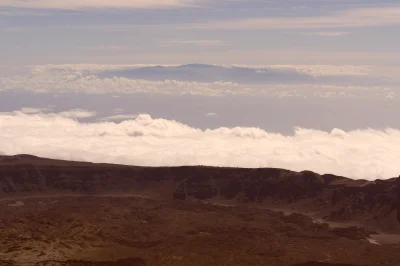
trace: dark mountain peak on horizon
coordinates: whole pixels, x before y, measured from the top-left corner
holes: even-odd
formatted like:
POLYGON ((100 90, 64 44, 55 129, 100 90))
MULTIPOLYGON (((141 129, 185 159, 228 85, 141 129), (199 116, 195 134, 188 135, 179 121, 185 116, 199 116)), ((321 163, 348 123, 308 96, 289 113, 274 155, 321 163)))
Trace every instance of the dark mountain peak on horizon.
POLYGON ((183 64, 176 67, 181 68, 223 68, 225 67, 217 65, 209 64, 192 63, 188 63, 190 64, 183 64))
POLYGON ((292 69, 281 69, 269 67, 259 68, 254 68, 235 66, 223 66, 208 64, 191 63, 174 66, 150 66, 135 68, 128 68, 120 70, 109 70, 101 72, 98 76, 105 78, 121 77, 133 79, 143 79, 156 81, 171 80, 175 80, 193 82, 203 82, 208 83, 224 81, 227 82, 233 82, 247 84, 260 84, 281 82, 288 83, 299 81, 305 81, 310 82, 316 79, 315 77, 308 74, 299 72, 292 69))

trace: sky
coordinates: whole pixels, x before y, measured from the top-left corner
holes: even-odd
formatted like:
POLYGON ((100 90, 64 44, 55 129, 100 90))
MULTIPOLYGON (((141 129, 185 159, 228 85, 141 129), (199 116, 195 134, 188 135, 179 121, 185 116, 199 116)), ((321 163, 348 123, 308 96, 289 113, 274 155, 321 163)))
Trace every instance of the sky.
POLYGON ((296 170, 310 170, 368 179, 398 177, 400 152, 395 146, 400 142, 399 98, 400 86, 400 3, 396 0, 245 0, 79 0, 0 0, 0 154, 26 153, 55 158, 155 166, 202 164, 220 166, 261 167, 280 167, 296 170), (72 143, 83 143, 72 148, 72 143), (190 153, 185 147, 194 147, 190 153), (349 154, 355 155, 350 161, 349 154))
POLYGON ((76 64, 85 63, 108 64, 179 64, 194 63, 217 64, 248 64, 252 65, 279 64, 312 64, 396 66, 400 56, 398 31, 400 23, 400 4, 395 0, 282 0, 278 1, 254 0, 118 0, 114 1, 96 0, 54 0, 0 0, 0 35, 2 39, 0 53, 2 64, 76 64))

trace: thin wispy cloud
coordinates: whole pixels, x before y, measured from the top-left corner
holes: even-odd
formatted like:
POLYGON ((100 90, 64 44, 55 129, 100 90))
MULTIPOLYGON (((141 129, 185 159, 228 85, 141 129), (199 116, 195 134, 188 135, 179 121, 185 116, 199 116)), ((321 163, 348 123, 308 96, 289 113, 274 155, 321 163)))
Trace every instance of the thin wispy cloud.
POLYGON ((18 17, 26 16, 30 16, 34 17, 39 16, 47 16, 51 15, 47 12, 44 12, 39 10, 33 9, 29 9, 11 8, 7 8, 3 7, 4 2, 0 2, 0 16, 9 17, 20 16, 18 17))
POLYGON ((0 6, 7 7, 29 8, 42 9, 66 9, 70 10, 90 8, 156 8, 175 7, 179 7, 190 6, 194 4, 194 0, 165 0, 161 1, 157 0, 115 0, 111 1, 107 0, 82 0, 78 1, 74 0, 65 0, 61 1, 47 0, 31 0, 27 1, 11 0, 0 0, 0 6))
POLYGON ((298 34, 308 36, 313 36, 330 37, 340 37, 350 35, 350 32, 340 31, 326 31, 320 32, 322 31, 319 31, 315 32, 295 32, 292 34, 298 34))
POLYGON ((211 112, 207 113, 204 115, 207 117, 213 117, 217 116, 217 113, 211 112))
POLYGON ((227 44, 224 41, 220 40, 164 40, 160 42, 160 46, 167 47, 182 46, 186 45, 203 46, 222 46, 227 44))
POLYGON ((372 27, 377 26, 391 26, 400 24, 400 5, 393 5, 395 6, 381 7, 373 7, 341 10, 328 15, 285 17, 275 16, 251 18, 236 20, 219 21, 211 23, 203 23, 187 25, 182 27, 184 29, 197 30, 201 29, 206 30, 235 30, 258 29, 323 29, 346 28, 372 27))
POLYGON ((120 45, 102 45, 98 46, 86 46, 80 47, 81 49, 89 51, 111 51, 115 52, 122 51, 128 51, 133 50, 136 48, 120 45))

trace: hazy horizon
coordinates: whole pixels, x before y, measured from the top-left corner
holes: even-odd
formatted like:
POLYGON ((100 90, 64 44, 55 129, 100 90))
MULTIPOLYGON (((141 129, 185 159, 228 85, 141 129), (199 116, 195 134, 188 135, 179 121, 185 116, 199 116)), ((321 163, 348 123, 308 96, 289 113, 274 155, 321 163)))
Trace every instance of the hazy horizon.
POLYGON ((312 170, 321 173, 332 173, 357 178, 389 178, 399 175, 398 159, 400 151, 396 146, 400 141, 399 99, 400 85, 400 50, 399 46, 400 6, 396 1, 356 0, 301 1, 285 0, 274 2, 257 0, 243 1, 237 0, 97 1, 2 0, 0 6, 0 154, 28 153, 56 158, 145 165, 175 165, 198 164, 250 167, 281 167, 293 170, 312 170))

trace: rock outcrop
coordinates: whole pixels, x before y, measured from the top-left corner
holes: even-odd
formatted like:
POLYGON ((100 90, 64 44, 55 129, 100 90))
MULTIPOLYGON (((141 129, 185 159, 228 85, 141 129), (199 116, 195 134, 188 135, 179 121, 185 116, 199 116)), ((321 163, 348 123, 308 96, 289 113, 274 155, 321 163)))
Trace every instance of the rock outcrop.
POLYGON ((314 214, 316 218, 337 222, 354 222, 387 231, 400 231, 399 179, 369 181, 363 180, 354 180, 343 177, 331 175, 321 175, 308 171, 296 172, 280 169, 256 169, 222 168, 196 166, 186 167, 164 167, 152 168, 116 165, 86 163, 44 159, 28 155, 20 155, 10 157, 0 156, 0 197, 17 195, 54 194, 96 194, 133 193, 153 198, 161 198, 167 200, 196 200, 209 201, 215 203, 244 204, 254 204, 267 207, 314 214))

